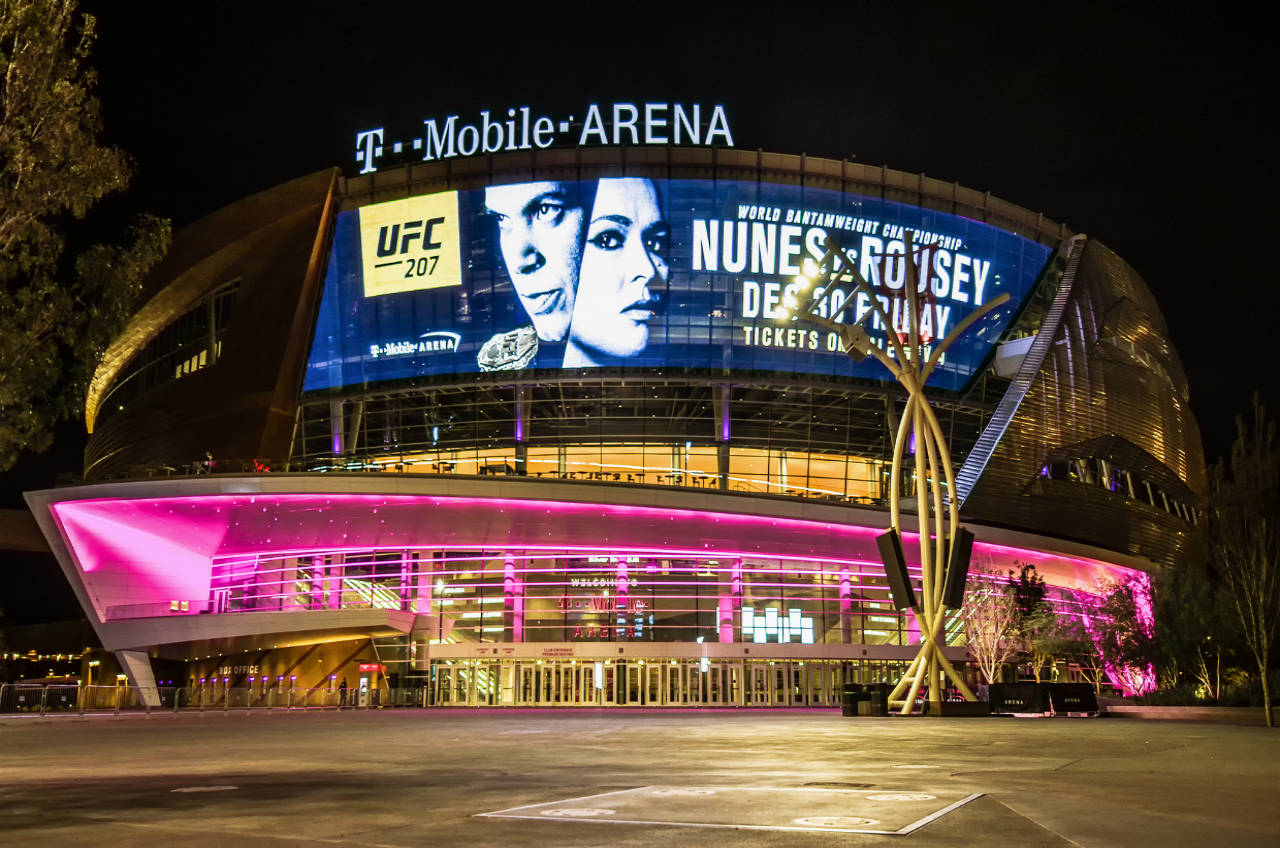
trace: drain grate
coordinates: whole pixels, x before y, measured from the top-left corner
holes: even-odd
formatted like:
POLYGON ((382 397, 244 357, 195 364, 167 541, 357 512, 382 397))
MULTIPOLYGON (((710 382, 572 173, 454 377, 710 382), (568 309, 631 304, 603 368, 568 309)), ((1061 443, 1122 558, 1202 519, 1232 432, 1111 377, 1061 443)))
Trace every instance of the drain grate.
POLYGON ((874 788, 875 785, 870 783, 844 782, 838 781, 817 781, 800 784, 804 787, 811 787, 841 789, 867 789, 874 788))

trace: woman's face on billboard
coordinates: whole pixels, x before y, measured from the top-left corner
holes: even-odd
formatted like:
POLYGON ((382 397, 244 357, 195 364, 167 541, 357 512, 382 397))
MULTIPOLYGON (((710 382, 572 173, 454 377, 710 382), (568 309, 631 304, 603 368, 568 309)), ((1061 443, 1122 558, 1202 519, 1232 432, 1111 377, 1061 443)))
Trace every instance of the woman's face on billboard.
POLYGON ((670 274, 666 256, 670 230, 662 215, 656 189, 650 180, 633 178, 608 178, 599 180, 593 207, 589 218, 565 366, 596 364, 602 357, 625 357, 637 355, 647 345, 653 303, 656 299, 652 287, 665 285, 670 274))

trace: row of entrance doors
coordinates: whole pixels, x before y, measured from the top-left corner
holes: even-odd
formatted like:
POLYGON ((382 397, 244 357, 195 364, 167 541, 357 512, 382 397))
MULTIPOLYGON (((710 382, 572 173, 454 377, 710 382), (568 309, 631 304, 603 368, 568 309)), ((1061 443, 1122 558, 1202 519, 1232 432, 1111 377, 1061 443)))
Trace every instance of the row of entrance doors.
POLYGON ((904 663, 886 662, 723 660, 656 660, 596 661, 579 659, 572 661, 509 661, 494 660, 432 661, 429 678, 429 706, 839 706, 843 683, 895 682, 904 663))

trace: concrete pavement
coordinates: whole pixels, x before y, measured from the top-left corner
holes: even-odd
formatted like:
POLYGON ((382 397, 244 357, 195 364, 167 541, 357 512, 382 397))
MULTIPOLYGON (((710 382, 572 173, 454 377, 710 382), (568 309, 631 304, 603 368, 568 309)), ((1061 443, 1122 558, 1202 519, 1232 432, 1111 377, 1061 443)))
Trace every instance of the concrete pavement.
POLYGON ((682 845, 993 845, 1176 846, 1280 844, 1280 733, 1263 728, 1113 719, 999 719, 843 718, 833 711, 632 711, 446 710, 303 713, 247 713, 34 719, 0 716, 0 844, 235 845, 652 845, 662 840, 682 845))

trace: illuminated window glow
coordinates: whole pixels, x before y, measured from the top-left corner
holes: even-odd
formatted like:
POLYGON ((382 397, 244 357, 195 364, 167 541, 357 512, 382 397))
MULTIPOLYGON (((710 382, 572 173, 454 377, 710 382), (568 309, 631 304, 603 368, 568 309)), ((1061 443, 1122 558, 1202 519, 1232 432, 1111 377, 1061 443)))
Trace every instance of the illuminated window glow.
POLYGON ((812 617, 802 616, 802 610, 795 608, 787 609, 787 616, 780 616, 777 607, 764 608, 762 615, 756 615, 754 607, 744 606, 741 612, 741 627, 744 640, 749 636, 754 643, 765 643, 771 638, 780 643, 790 643, 795 636, 801 644, 814 644, 814 625, 812 617))

